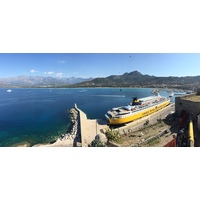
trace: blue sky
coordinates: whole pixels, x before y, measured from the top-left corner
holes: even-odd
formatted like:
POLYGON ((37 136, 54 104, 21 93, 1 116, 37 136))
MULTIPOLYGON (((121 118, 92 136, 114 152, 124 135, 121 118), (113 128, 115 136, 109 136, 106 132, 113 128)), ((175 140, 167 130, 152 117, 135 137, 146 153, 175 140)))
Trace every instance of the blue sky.
POLYGON ((126 72, 130 72, 136 70, 144 74, 159 76, 193 76, 200 75, 200 54, 178 53, 141 53, 12 53, 0 53, 0 77, 12 77, 21 75, 34 76, 70 77, 74 76, 77 77, 105 77, 111 75, 120 75, 126 72))

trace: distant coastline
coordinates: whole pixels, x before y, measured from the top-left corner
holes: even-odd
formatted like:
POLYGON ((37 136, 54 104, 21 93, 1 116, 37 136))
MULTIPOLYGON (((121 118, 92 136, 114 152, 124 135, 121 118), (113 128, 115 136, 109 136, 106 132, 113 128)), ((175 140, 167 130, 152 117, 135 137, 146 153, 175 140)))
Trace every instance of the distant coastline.
POLYGON ((93 77, 87 79, 75 77, 67 78, 58 78, 38 76, 21 76, 10 78, 0 78, 0 88, 108 88, 150 88, 173 88, 181 90, 189 90, 196 91, 200 82, 200 76, 175 77, 174 76, 164 77, 159 77, 147 75, 144 75, 137 71, 134 71, 129 73, 125 73, 121 75, 111 75, 107 77, 95 78, 91 78, 93 77))

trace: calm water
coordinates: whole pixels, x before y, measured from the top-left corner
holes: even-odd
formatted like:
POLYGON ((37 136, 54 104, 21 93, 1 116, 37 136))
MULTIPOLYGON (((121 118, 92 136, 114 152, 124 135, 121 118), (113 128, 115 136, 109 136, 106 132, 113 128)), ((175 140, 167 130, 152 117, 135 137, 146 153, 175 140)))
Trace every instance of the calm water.
MULTIPOLYGON (((110 108, 123 105, 127 105, 127 103, 131 102, 133 96, 137 96, 139 98, 151 95, 152 89, 145 89, 123 88, 120 91, 120 88, 110 88, 96 89, 92 88, 82 89, 77 89, 12 89, 12 93, 7 93, 6 89, 0 89, 0 146, 12 146, 26 144, 31 146, 40 143, 47 143, 59 137, 59 135, 67 131, 69 124, 69 119, 68 110, 74 106, 74 103, 87 114, 88 118, 92 119, 97 118, 105 118, 105 114, 110 108)), ((167 92, 161 90, 160 95, 168 96, 167 92)))

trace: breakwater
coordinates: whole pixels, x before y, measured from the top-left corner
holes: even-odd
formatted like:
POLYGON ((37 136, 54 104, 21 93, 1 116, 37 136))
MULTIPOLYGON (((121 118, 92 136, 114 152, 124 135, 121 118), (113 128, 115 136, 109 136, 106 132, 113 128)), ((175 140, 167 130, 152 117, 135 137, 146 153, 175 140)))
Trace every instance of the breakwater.
POLYGON ((70 121, 70 126, 67 132, 62 134, 57 140, 54 140, 49 143, 50 144, 41 145, 43 144, 33 145, 36 147, 40 146, 39 147, 43 146, 48 147, 78 147, 82 146, 81 143, 81 139, 80 122, 80 117, 79 112, 75 107, 68 110, 70 121))
POLYGON ((76 104, 75 104, 74 108, 72 108, 68 110, 70 121, 70 125, 67 132, 62 134, 61 135, 58 139, 51 142, 49 143, 51 144, 45 146, 70 146, 76 147, 81 146, 81 133, 80 128, 81 130, 80 123, 80 115, 78 110, 76 104))
POLYGON ((71 107, 68 111, 70 120, 70 125, 67 132, 62 134, 58 139, 53 141, 46 145, 34 145, 37 146, 41 146, 58 147, 77 147, 81 147, 83 146, 82 141, 82 133, 85 126, 85 124, 81 122, 81 115, 83 115, 83 112, 77 108, 77 107, 76 103, 72 109, 71 107), (83 125, 81 128, 81 124, 83 125))
POLYGON ((73 106, 75 107, 68 110, 69 115, 70 119, 70 126, 67 132, 67 133, 61 135, 58 139, 53 141, 48 144, 44 145, 38 144, 39 145, 34 145, 35 147, 39 146, 54 147, 88 147, 95 138, 98 135, 103 133, 108 127, 106 122, 101 119, 88 119, 86 114, 81 110, 78 108, 76 104, 73 106))
POLYGON ((104 120, 100 119, 88 119, 86 114, 81 110, 78 108, 76 104, 75 104, 74 108, 78 111, 79 115, 79 119, 80 129, 79 133, 81 136, 81 143, 82 147, 88 147, 98 134, 100 134, 104 132, 107 127, 108 127, 106 122, 104 120))
POLYGON ((76 143, 81 143, 81 138, 80 123, 80 119, 79 112, 76 107, 76 106, 75 104, 74 108, 69 109, 68 112, 70 116, 69 115, 70 119, 70 126, 67 133, 62 135, 61 135, 60 139, 61 141, 64 140, 74 140, 74 142, 73 146, 80 146, 76 143))

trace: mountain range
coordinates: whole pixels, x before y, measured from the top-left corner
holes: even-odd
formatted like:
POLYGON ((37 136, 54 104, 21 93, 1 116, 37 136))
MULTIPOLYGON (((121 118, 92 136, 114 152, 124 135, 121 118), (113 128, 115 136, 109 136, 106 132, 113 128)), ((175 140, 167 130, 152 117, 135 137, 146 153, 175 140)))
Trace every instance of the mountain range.
POLYGON ((131 87, 162 88, 174 88, 178 89, 191 90, 195 91, 199 87, 200 83, 200 76, 193 76, 177 77, 173 76, 165 77, 159 77, 148 75, 144 75, 137 71, 134 71, 129 73, 125 73, 121 75, 113 75, 103 78, 87 78, 89 79, 73 77, 67 78, 58 78, 38 76, 20 76, 9 78, 0 78, 0 87, 39 87, 56 87, 56 88, 60 87, 64 88, 79 87, 131 87))
POLYGON ((144 75, 137 71, 134 71, 129 73, 125 73, 122 75, 112 75, 105 78, 96 78, 90 81, 88 81, 72 85, 70 86, 77 87, 134 87, 163 88, 173 88, 189 90, 195 90, 199 87, 200 83, 200 76, 195 76, 177 77, 173 76, 165 77, 159 77, 147 75, 146 74, 144 75))
POLYGON ((85 81, 89 81, 93 79, 91 78, 87 78, 89 79, 76 77, 62 78, 45 77, 41 76, 16 76, 18 77, 4 78, 0 78, 0 87, 39 87, 59 87, 65 85, 65 86, 78 83, 85 81))

